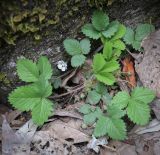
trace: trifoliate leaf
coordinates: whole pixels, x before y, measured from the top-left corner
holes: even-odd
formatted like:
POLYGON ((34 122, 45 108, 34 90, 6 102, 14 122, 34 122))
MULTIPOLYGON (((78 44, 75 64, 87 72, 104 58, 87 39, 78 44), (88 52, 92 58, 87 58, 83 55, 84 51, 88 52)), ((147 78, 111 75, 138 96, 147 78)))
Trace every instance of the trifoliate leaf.
POLYGON ((102 113, 102 112, 98 106, 95 110, 95 111, 92 112, 86 115, 84 115, 84 123, 88 125, 89 125, 93 124, 96 120, 97 118, 101 117, 102 113))
POLYGON ((135 35, 133 30, 131 28, 127 27, 125 35, 123 38, 123 40, 124 40, 126 44, 130 45, 133 44, 134 40, 134 35, 135 35))
POLYGON ((148 35, 155 30, 154 26, 150 24, 139 24, 136 29, 135 32, 136 30, 135 39, 136 41, 140 41, 140 42, 148 35))
POLYGON ((111 42, 107 41, 106 41, 104 45, 103 51, 103 55, 106 60, 110 60, 112 57, 113 53, 113 49, 112 48, 113 44, 111 42))
POLYGON ((126 127, 124 121, 121 119, 112 118, 106 117, 106 127, 107 133, 112 139, 119 140, 124 140, 126 137, 126 127))
POLYGON ((39 71, 37 67, 36 63, 34 63, 30 60, 26 59, 20 59, 22 60, 18 60, 17 65, 17 70, 19 78, 23 81, 28 82, 34 82, 38 80, 39 76, 39 71))
POLYGON ((99 116, 98 122, 97 120, 96 126, 94 130, 94 133, 93 133, 95 137, 99 137, 103 136, 107 134, 107 124, 108 126, 106 117, 102 116, 100 118, 99 116))
POLYGON ((81 49, 80 44, 76 39, 65 39, 63 43, 64 45, 64 47, 67 53, 72 56, 76 55, 81 53, 81 49))
POLYGON ((125 108, 128 104, 130 97, 128 93, 124 91, 120 91, 122 92, 118 92, 113 98, 111 102, 111 103, 121 109, 125 108))
POLYGON ((52 107, 53 105, 51 101, 47 99, 43 98, 44 99, 41 99, 39 103, 36 104, 32 110, 32 116, 33 122, 34 122, 38 125, 43 125, 45 121, 46 122, 47 121, 49 116, 51 116, 51 115, 53 111, 53 107, 52 107))
POLYGON ((52 75, 52 68, 50 63, 47 58, 48 57, 43 56, 39 58, 38 63, 38 68, 40 72, 41 73, 39 74, 44 76, 46 80, 50 79, 52 75))
POLYGON ((83 64, 84 64, 86 57, 84 55, 80 54, 78 55, 74 55, 71 59, 71 63, 72 67, 78 67, 82 65, 83 64))
POLYGON ((112 118, 120 118, 124 116, 125 115, 125 111, 122 110, 118 107, 114 105, 109 105, 107 111, 108 116, 112 118))
POLYGON ((32 110, 34 106, 40 102, 41 98, 39 96, 39 91, 36 86, 28 85, 30 86, 25 86, 19 87, 13 91, 9 94, 9 101, 11 104, 12 105, 16 108, 22 111, 27 111, 32 110))
POLYGON ((87 114, 91 112, 91 105, 87 104, 85 104, 81 106, 79 110, 80 113, 87 114))
POLYGON ((114 36, 113 36, 111 40, 116 40, 121 38, 125 35, 126 31, 126 27, 124 25, 120 24, 119 23, 119 27, 117 31, 114 36))
POLYGON ((101 31, 106 30, 104 29, 108 26, 109 22, 109 17, 102 11, 98 11, 98 10, 94 12, 92 18, 92 23, 95 29, 99 31, 101 31))
POLYGON ((155 92, 147 88, 140 87, 136 87, 131 93, 131 98, 134 100, 138 102, 141 101, 139 102, 144 102, 146 104, 151 103, 155 97, 155 92))
POLYGON ((87 103, 94 105, 98 103, 100 101, 101 97, 101 95, 94 90, 93 90, 89 92, 87 96, 87 103))
POLYGON ((80 41, 80 44, 82 51, 83 54, 88 54, 90 51, 90 47, 91 45, 89 39, 84 39, 80 41))
POLYGON ((94 28, 92 24, 87 24, 83 26, 82 29, 83 34, 84 34, 88 37, 94 39, 99 39, 101 37, 101 33, 94 28))
POLYGON ((115 40, 113 43, 113 47, 120 50, 125 50, 126 47, 124 43, 122 42, 124 41, 122 41, 118 39, 119 40, 115 40))
POLYGON ((150 110, 149 106, 145 103, 140 101, 138 101, 131 99, 129 102, 127 109, 127 114, 130 119, 135 123, 139 125, 144 125, 148 123, 150 116, 150 110))
POLYGON ((102 32, 103 36, 107 38, 109 38, 113 36, 116 32, 117 31, 119 26, 119 22, 118 21, 115 21, 111 22, 108 26, 105 31, 102 32))
POLYGON ((95 54, 93 60, 93 69, 95 73, 101 70, 104 66, 106 62, 102 54, 95 54))
POLYGON ((100 82, 104 82, 102 83, 109 85, 113 85, 114 84, 116 80, 112 73, 107 73, 101 72, 103 73, 99 72, 101 73, 95 74, 95 75, 98 81, 99 80, 100 82))

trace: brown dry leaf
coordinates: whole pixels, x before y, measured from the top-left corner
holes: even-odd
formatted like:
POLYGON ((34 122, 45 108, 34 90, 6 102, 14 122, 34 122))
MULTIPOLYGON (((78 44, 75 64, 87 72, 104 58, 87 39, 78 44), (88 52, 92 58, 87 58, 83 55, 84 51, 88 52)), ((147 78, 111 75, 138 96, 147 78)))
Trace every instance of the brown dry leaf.
POLYGON ((135 148, 135 147, 134 145, 130 145, 122 142, 116 141, 111 141, 109 146, 112 148, 115 148, 116 150, 116 152, 108 149, 106 148, 101 149, 100 155, 137 155, 135 148))
POLYGON ((126 80, 128 81, 128 85, 130 88, 134 88, 136 85, 136 80, 135 73, 134 64, 131 58, 132 57, 127 57, 122 61, 123 67, 122 71, 125 73, 128 73, 128 75, 126 75, 126 80))
POLYGON ((5 116, 3 116, 2 132, 2 149, 3 155, 13 155, 11 154, 20 155, 28 155, 30 152, 30 144, 34 134, 37 128, 37 126, 33 124, 33 122, 31 120, 27 122, 16 132, 14 132, 7 121, 5 116))
POLYGON ((135 135, 135 134, 129 137, 131 139, 135 141, 136 153, 137 151, 138 155, 159 155, 160 153, 160 131, 156 132, 148 133, 140 135, 135 135))
POLYGON ((40 131, 36 132, 36 133, 32 141, 33 146, 32 149, 34 151, 30 152, 33 154, 33 152, 36 154, 41 154, 46 155, 53 154, 57 155, 73 153, 75 149, 73 145, 72 147, 69 142, 66 141, 61 139, 54 133, 53 134, 51 130, 48 130, 44 131, 40 131))
POLYGON ((73 144, 78 143, 87 142, 91 139, 90 138, 88 135, 81 131, 81 128, 82 120, 76 119, 70 119, 67 123, 60 120, 56 120, 50 123, 41 130, 45 131, 43 130, 48 131, 49 131, 53 134, 56 134, 59 138, 64 140, 68 140, 72 141, 73 144))
POLYGON ((81 115, 79 113, 75 112, 72 110, 73 111, 68 111, 64 110, 60 109, 62 110, 56 110, 54 114, 56 116, 64 117, 68 117, 80 119, 82 120, 83 119, 81 115))
POLYGON ((156 91, 158 97, 160 97, 160 61, 160 30, 154 32, 148 36, 148 37, 144 39, 142 43, 142 47, 144 48, 144 54, 141 62, 139 62, 135 61, 135 66, 136 72, 137 72, 140 79, 144 86, 149 88, 155 91, 156 91))

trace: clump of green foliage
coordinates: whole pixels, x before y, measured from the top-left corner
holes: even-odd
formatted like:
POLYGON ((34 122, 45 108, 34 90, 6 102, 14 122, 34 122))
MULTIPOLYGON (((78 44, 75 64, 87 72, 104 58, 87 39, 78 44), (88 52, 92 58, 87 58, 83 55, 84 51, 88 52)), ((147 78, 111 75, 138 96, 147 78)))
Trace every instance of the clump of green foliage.
POLYGON ((144 38, 152 32, 156 30, 155 29, 153 25, 149 24, 139 24, 135 30, 131 29, 132 28, 127 28, 126 35, 125 33, 124 39, 125 43, 132 46, 134 49, 140 51, 141 49, 141 43, 144 38))
POLYGON ((51 65, 46 57, 42 56, 43 57, 40 57, 37 64, 27 59, 22 59, 18 60, 17 65, 17 72, 20 79, 25 82, 29 83, 28 85, 19 87, 9 94, 9 101, 13 106, 19 110, 24 111, 31 111, 33 120, 36 124, 41 125, 46 121, 47 121, 49 116, 52 115, 53 109, 53 103, 48 99, 47 99, 52 93, 52 87, 50 82, 49 81, 52 75, 52 69, 51 65))
MULTIPOLYGON (((132 47, 140 51, 140 41, 155 29, 151 24, 141 24, 136 28, 135 32, 131 29, 124 26, 117 21, 110 22, 108 15, 101 11, 94 11, 91 24, 87 24, 82 27, 82 32, 91 39, 101 39, 103 49, 101 53, 97 53, 93 56, 92 71, 92 78, 89 77, 88 83, 94 84, 88 90, 85 102, 86 102, 79 110, 84 116, 84 123, 87 125, 91 125, 95 124, 95 126, 93 134, 97 137, 107 135, 113 139, 123 140, 127 137, 126 126, 123 117, 126 116, 134 123, 140 125, 144 125, 148 123, 150 118, 150 109, 149 104, 155 97, 155 92, 146 88, 140 87, 133 88, 130 93, 123 91, 118 92, 113 98, 108 94, 106 85, 112 86, 116 81, 116 74, 120 67, 119 60, 121 54, 126 48, 126 46, 122 39, 128 44, 134 46, 132 47)), ((17 62, 17 70, 19 78, 23 81, 29 83, 28 85, 19 87, 9 94, 9 102, 16 108, 22 111, 31 111, 33 120, 36 124, 41 125, 45 122, 52 113, 53 109, 53 104, 48 98, 52 93, 52 87, 49 81, 52 75, 52 68, 47 58, 42 56, 39 60, 37 64, 27 59, 22 59, 17 62)), ((71 63, 72 67, 80 67, 85 63, 86 55, 91 51, 91 45, 89 39, 85 38, 80 41, 73 39, 66 39, 63 43, 65 49, 71 57, 71 63)), ((61 82, 59 78, 55 84, 54 82, 54 87, 58 88, 61 82)))
POLYGON ((126 126, 124 120, 122 119, 126 114, 130 119, 130 120, 139 125, 144 125, 148 123, 150 116, 150 108, 148 104, 153 100, 155 96, 154 92, 146 88, 141 87, 137 87, 132 90, 131 95, 124 91, 118 92, 111 100, 111 98, 108 94, 105 87, 103 86, 97 85, 97 88, 89 92, 87 96, 86 103, 81 107, 79 111, 84 114, 84 123, 88 125, 96 124, 93 134, 97 137, 107 135, 113 139, 122 140, 126 139, 126 126), (99 104, 101 100, 102 100, 105 105, 103 105, 103 109, 104 110, 100 109, 99 104))

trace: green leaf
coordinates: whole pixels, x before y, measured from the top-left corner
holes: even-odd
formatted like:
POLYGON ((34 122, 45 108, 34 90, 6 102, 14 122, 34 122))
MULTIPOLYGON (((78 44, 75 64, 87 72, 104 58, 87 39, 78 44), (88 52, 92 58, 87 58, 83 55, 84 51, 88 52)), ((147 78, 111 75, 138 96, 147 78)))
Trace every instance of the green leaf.
POLYGON ((91 112, 91 105, 87 104, 85 104, 81 106, 79 110, 80 113, 87 114, 91 112))
POLYGON ((84 64, 86 57, 84 55, 80 54, 78 55, 76 55, 71 58, 71 63, 72 67, 78 67, 82 65, 83 64, 84 64))
POLYGON ((97 118, 101 117, 102 113, 102 112, 99 107, 97 107, 94 112, 92 112, 86 115, 84 115, 84 123, 88 125, 89 125, 93 124, 96 120, 97 118))
POLYGON ((118 39, 119 40, 115 40, 113 43, 113 47, 120 50, 125 50, 126 46, 125 45, 122 41, 118 39))
POLYGON ((109 18, 103 11, 99 11, 98 10, 94 11, 92 18, 92 23, 93 25, 96 30, 101 31, 106 30, 104 29, 108 26, 109 22, 109 18))
POLYGON ((128 93, 124 91, 120 91, 122 92, 118 92, 113 98, 111 103, 121 109, 125 108, 128 104, 130 97, 128 93))
POLYGON ((27 111, 32 110, 35 105, 40 102, 41 98, 39 96, 39 91, 36 86, 28 85, 30 86, 25 86, 19 87, 13 91, 9 94, 9 98, 8 98, 10 103, 16 108, 22 111, 27 111))
POLYGON ((53 105, 51 101, 47 99, 43 99, 45 98, 41 99, 39 103, 34 106, 34 108, 32 110, 32 116, 33 122, 34 122, 38 125, 43 125, 45 121, 46 122, 47 121, 49 116, 51 116, 51 115, 53 111, 53 107, 52 107, 53 105))
POLYGON ((112 57, 113 53, 113 49, 112 48, 113 44, 111 42, 107 41, 106 41, 104 45, 103 51, 103 55, 106 60, 110 60, 112 57))
POLYGON ((93 133, 95 137, 99 137, 103 136, 107 134, 107 121, 106 117, 102 116, 100 118, 99 116, 98 122, 97 120, 96 126, 94 130, 94 133, 93 133))
POLYGON ((88 37, 93 39, 97 39, 96 40, 100 38, 101 37, 101 33, 94 28, 92 24, 87 24, 83 26, 82 29, 83 34, 84 34, 88 37))
POLYGON ((101 97, 101 95, 94 90, 93 90, 89 92, 87 96, 87 103, 94 105, 98 103, 100 101, 101 97))
POLYGON ((136 87, 132 92, 131 94, 131 98, 134 100, 140 102, 138 101, 143 102, 146 104, 151 103, 155 97, 156 96, 154 91, 151 90, 147 88, 140 87, 136 87))
POLYGON ((126 31, 126 27, 124 25, 120 24, 118 30, 112 38, 111 40, 116 40, 121 38, 125 35, 126 31))
POLYGON ((148 123, 149 122, 150 114, 150 110, 149 106, 145 103, 140 101, 136 101, 132 99, 129 102, 127 109, 127 114, 130 119, 135 123, 139 125, 144 125, 148 123))
POLYGON ((17 70, 19 78, 23 81, 28 82, 34 82, 38 80, 39 76, 39 71, 37 67, 36 63, 34 63, 30 60, 26 59, 20 59, 22 60, 18 60, 17 65, 17 70))
POLYGON ((31 85, 35 86, 34 87, 38 89, 37 91, 39 91, 39 97, 43 97, 44 98, 50 96, 52 93, 52 87, 50 83, 49 83, 47 79, 46 81, 44 76, 41 76, 39 80, 31 85))
POLYGON ((147 35, 148 35, 155 30, 154 26, 150 24, 139 24, 136 29, 135 32, 136 30, 135 39, 136 40, 141 42, 147 35))
POLYGON ((115 82, 116 81, 115 78, 112 73, 106 73, 102 72, 102 73, 95 74, 95 75, 98 81, 99 80, 101 82, 102 82, 107 85, 113 85, 115 82))
POLYGON ((104 66, 106 62, 102 54, 95 54, 93 60, 93 68, 94 72, 97 72, 101 70, 104 66))
POLYGON ((76 39, 65 39, 63 43, 64 45, 64 47, 67 53, 72 56, 76 55, 81 53, 81 49, 80 44, 76 39))
POLYGON ((96 126, 94 130, 94 134, 96 137, 100 137, 105 135, 107 134, 113 139, 120 140, 124 140, 126 137, 126 127, 124 122, 122 121, 124 120, 118 119, 110 118, 102 116, 100 118, 99 116, 98 122, 97 120, 96 126))
POLYGON ((38 68, 40 72, 41 73, 39 74, 44 76, 46 80, 50 79, 52 75, 52 68, 50 63, 47 58, 48 57, 42 56, 41 56, 38 61, 38 68))
POLYGON ((97 93, 99 93, 101 95, 105 95, 107 92, 108 94, 107 89, 107 88, 103 83, 99 82, 96 84, 96 85, 95 89, 97 93))
POLYGON ((117 31, 119 26, 119 22, 117 21, 112 21, 108 26, 105 31, 102 32, 103 36, 107 38, 109 38, 113 36, 116 32, 117 31))
POLYGON ((107 133, 112 139, 119 140, 124 140, 126 137, 126 127, 124 121, 122 119, 118 119, 112 118, 107 117, 106 119, 106 123, 107 133))
POLYGON ((86 38, 82 40, 81 39, 80 44, 82 51, 83 54, 88 54, 90 51, 90 47, 91 45, 89 39, 86 39, 86 38))
POLYGON ((123 40, 124 40, 126 44, 131 45, 134 41, 134 35, 135 35, 133 30, 131 28, 127 27, 125 35, 123 38, 123 40))
POLYGON ((137 41, 134 41, 132 44, 133 48, 136 50, 140 51, 141 47, 141 42, 137 41))
POLYGON ((61 78, 56 78, 54 81, 53 85, 55 89, 57 89, 61 86, 62 82, 61 78))
POLYGON ((106 73, 116 71, 118 68, 119 70, 119 64, 116 60, 112 59, 111 61, 106 62, 104 66, 101 70, 100 72, 102 73, 106 73))
POLYGON ((120 118, 124 116, 125 115, 125 111, 121 110, 120 108, 115 105, 109 105, 107 111, 108 116, 112 118, 120 118))

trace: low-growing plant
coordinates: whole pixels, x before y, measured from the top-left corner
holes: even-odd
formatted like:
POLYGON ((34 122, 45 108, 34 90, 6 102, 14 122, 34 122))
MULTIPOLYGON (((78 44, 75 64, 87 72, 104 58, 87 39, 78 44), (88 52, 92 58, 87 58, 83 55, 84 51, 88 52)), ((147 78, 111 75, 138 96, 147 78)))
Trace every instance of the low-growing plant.
POLYGON ((66 51, 71 57, 72 55, 71 62, 72 67, 78 67, 85 63, 86 57, 83 55, 87 55, 90 51, 90 47, 91 45, 89 40, 85 38, 86 39, 81 40, 80 42, 75 39, 65 39, 63 43, 66 51))
POLYGON ((108 101, 109 102, 107 102, 103 100, 103 104, 105 104, 105 106, 102 110, 98 105, 101 99, 102 101, 102 96, 94 90, 88 93, 87 99, 86 100, 86 104, 85 104, 81 107, 79 111, 84 114, 84 123, 88 125, 91 125, 96 122, 96 125, 93 134, 97 137, 107 135, 113 139, 122 140, 126 139, 126 126, 124 120, 121 118, 126 115, 129 117, 132 122, 137 124, 140 125, 144 125, 148 123, 149 122, 150 114, 150 108, 148 104, 153 100, 155 96, 154 92, 146 88, 141 87, 137 87, 132 90, 131 95, 124 91, 119 92, 111 99, 107 97, 108 101))
POLYGON ((17 109, 23 111, 31 111, 32 117, 33 120, 36 124, 41 125, 46 121, 48 120, 48 117, 52 115, 53 109, 53 103, 48 98, 52 93, 52 87, 50 82, 49 81, 52 75, 52 69, 51 65, 46 57, 42 56, 43 57, 40 57, 37 64, 27 59, 22 59, 18 60, 17 65, 17 72, 20 79, 25 82, 28 82, 28 85, 22 86, 21 86, 17 88, 9 94, 9 102, 17 109))
POLYGON ((136 28, 135 30, 131 29, 132 28, 127 28, 126 33, 123 39, 124 39, 125 43, 129 45, 133 45, 131 46, 136 50, 140 51, 141 49, 141 43, 144 38, 156 29, 155 28, 153 25, 149 24, 139 24, 136 28))

